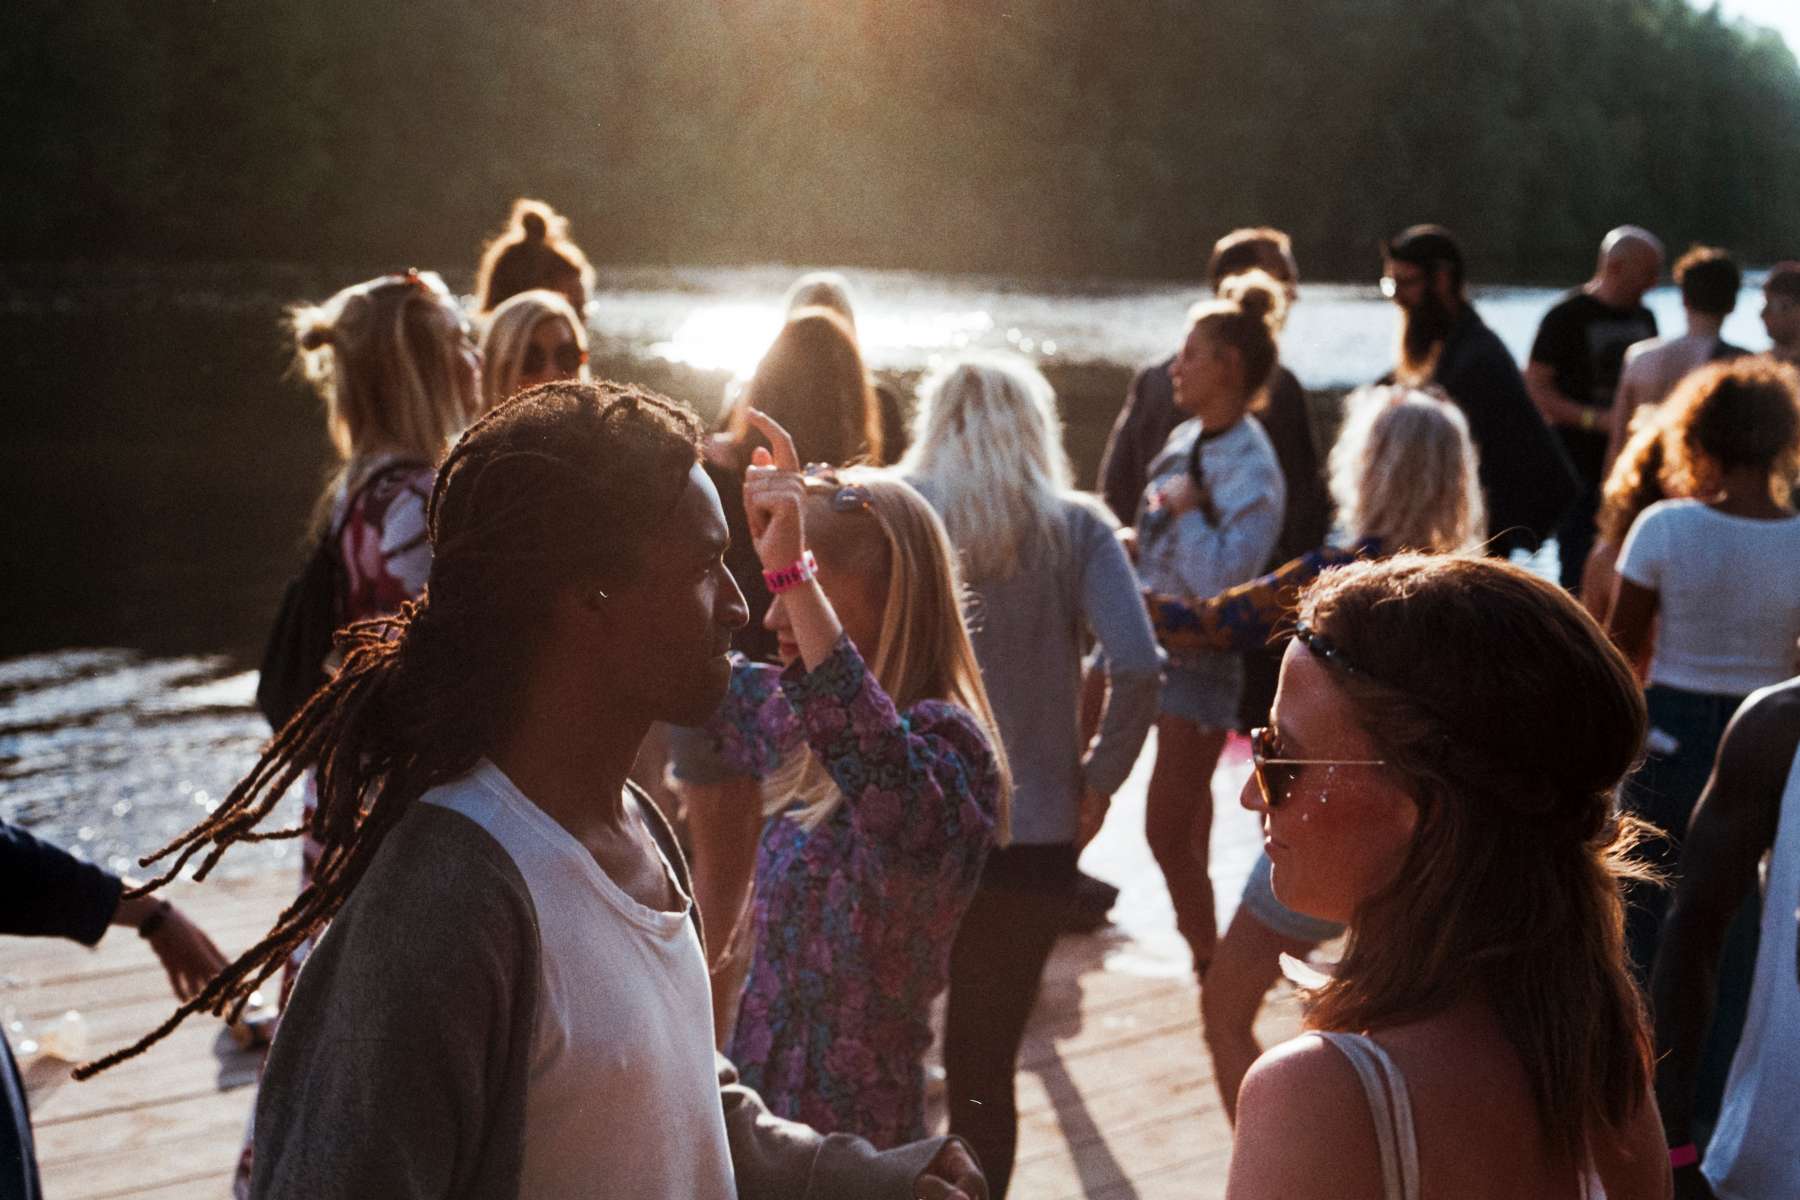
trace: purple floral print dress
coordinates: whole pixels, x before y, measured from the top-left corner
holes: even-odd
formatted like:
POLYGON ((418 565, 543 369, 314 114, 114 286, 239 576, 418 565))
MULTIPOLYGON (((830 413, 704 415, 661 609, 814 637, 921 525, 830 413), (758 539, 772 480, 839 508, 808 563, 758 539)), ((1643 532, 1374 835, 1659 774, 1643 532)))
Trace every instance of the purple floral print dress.
POLYGON ((808 744, 845 796, 831 816, 810 832, 784 814, 765 824, 755 869, 754 947, 729 1054, 774 1112, 829 1132, 853 1133, 885 1149, 925 1136, 922 1057, 929 1046, 928 1005, 946 986, 950 948, 996 834, 1000 773, 987 739, 968 710, 947 702, 927 699, 899 714, 847 637, 810 673, 799 661, 786 669, 736 660, 729 695, 710 726, 727 760, 738 771, 761 777, 773 770, 784 752, 808 744))

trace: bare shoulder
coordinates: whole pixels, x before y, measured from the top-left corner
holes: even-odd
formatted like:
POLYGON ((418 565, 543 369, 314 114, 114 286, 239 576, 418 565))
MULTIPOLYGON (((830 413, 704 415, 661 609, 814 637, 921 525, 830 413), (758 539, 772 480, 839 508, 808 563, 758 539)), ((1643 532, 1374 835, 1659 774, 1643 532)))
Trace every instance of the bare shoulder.
POLYGON ((1317 1035, 1306 1035, 1277 1046, 1263 1054, 1248 1072, 1240 1091, 1228 1196, 1233 1200, 1276 1195, 1301 1200, 1311 1197, 1381 1197, 1382 1181, 1373 1118, 1353 1067, 1341 1052, 1317 1035))
POLYGON ((1319 1034, 1307 1034, 1275 1046, 1260 1056, 1247 1075, 1243 1087, 1246 1098, 1254 1088, 1259 1098, 1270 1104, 1314 1104, 1323 1108, 1336 1108, 1346 1100, 1361 1097, 1361 1087, 1347 1058, 1319 1034))

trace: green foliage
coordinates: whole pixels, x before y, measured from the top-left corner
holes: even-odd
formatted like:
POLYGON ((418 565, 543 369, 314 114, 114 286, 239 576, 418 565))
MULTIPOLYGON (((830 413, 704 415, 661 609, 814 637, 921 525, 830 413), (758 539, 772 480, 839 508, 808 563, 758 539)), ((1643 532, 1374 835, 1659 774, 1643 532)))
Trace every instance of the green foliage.
POLYGON ((6 259, 250 259, 464 264, 516 194, 541 195, 568 213, 590 254, 604 262, 788 261, 1051 274, 1196 274, 1212 236, 1235 224, 1269 222, 1292 230, 1309 275, 1367 275, 1378 238, 1413 220, 1443 220, 1465 237, 1478 278, 1564 277, 1585 268, 1602 231, 1626 220, 1651 226, 1673 246, 1707 239, 1757 261, 1800 254, 1800 67, 1777 36, 1735 26, 1679 0, 1139 0, 1009 0, 998 6, 947 0, 479 0, 370 4, 363 0, 18 0, 0 11, 0 93, 11 127, 0 182, 10 203, 0 253, 6 259))

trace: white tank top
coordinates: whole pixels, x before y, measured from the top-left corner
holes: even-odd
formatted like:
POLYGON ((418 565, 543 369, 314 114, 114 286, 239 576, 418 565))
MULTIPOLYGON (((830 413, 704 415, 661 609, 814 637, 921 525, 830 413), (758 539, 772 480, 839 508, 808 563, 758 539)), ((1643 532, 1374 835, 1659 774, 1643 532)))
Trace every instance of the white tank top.
MULTIPOLYGON (((1383 1174, 1385 1200, 1419 1200, 1421 1193, 1418 1153, 1412 1106, 1403 1075, 1386 1051, 1366 1035, 1320 1031, 1318 1035, 1346 1056, 1357 1072, 1373 1117, 1383 1174)), ((1605 1200, 1604 1192, 1590 1170, 1582 1175, 1582 1200, 1605 1200)))
POLYGON ((1790 768, 1782 798, 1763 902, 1759 944, 1747 1017, 1731 1068, 1721 1111, 1701 1168, 1720 1199, 1800 1196, 1800 984, 1797 980, 1797 922, 1800 918, 1800 756, 1798 752, 1790 768))

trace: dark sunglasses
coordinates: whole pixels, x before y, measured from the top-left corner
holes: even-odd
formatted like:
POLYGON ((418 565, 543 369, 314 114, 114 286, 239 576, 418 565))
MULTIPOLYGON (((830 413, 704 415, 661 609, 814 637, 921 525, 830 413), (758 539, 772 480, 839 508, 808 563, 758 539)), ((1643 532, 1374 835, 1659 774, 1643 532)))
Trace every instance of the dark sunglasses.
MULTIPOLYGON (((575 376, 581 367, 588 362, 589 355, 574 342, 566 342, 559 345, 551 356, 558 371, 567 376, 575 376)), ((527 345, 521 365, 522 373, 530 375, 541 373, 545 369, 547 358, 541 346, 533 343, 527 345)))
POLYGON ((1385 766, 1385 760, 1359 760, 1292 758, 1280 756, 1276 732, 1271 727, 1258 727, 1250 731, 1252 770, 1266 808, 1274 809, 1286 800, 1300 769, 1309 765, 1338 766, 1385 766))
POLYGON ((841 482, 836 468, 824 463, 815 463, 804 466, 802 475, 809 482, 816 481, 833 489, 830 499, 832 510, 837 513, 862 512, 871 512, 871 494, 867 488, 858 484, 846 484, 841 482))

